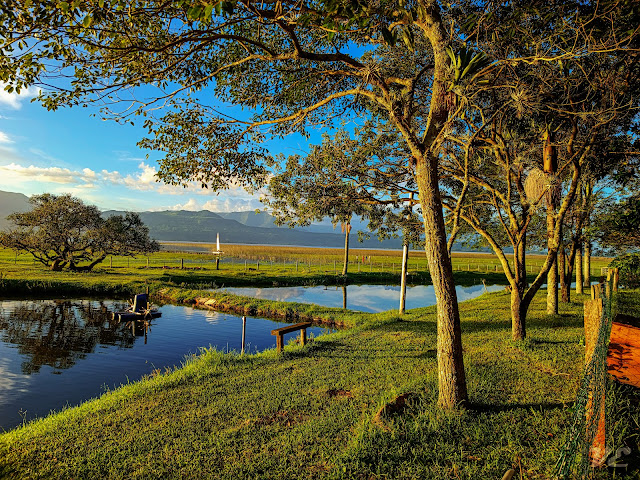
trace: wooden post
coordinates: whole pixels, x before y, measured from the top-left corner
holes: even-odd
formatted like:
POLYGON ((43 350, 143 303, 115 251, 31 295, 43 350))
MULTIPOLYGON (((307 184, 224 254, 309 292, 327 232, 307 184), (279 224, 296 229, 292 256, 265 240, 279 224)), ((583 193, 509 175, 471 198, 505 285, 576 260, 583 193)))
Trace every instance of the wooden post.
POLYGON ((113 267, 112 262, 113 258, 114 257, 110 256, 110 268, 111 268, 113 267))
POLYGON ((613 271, 613 292, 618 292, 619 276, 619 268, 616 267, 613 271))
MULTIPOLYGON (((592 466, 598 466, 602 464, 606 458, 605 451, 606 435, 605 428, 605 396, 603 390, 600 398, 593 398, 593 394, 589 394, 586 411, 586 423, 588 430, 592 422, 597 422, 597 430, 591 446, 589 454, 592 466), (597 409, 598 411, 598 419, 592 419, 597 409)), ((604 328, 603 315, 603 306, 602 297, 597 299, 584 301, 585 352, 585 361, 587 365, 592 362, 596 347, 600 330, 604 328)), ((606 380, 606 370, 604 367, 597 378, 592 379, 593 387, 598 384, 603 385, 606 380)))
POLYGON ((283 334, 278 334, 276 337, 277 348, 277 352, 279 353, 282 352, 283 348, 283 334))
POLYGON ((300 332, 300 342, 303 347, 306 343, 306 328, 302 328, 300 332))
POLYGON ((256 270, 259 270, 259 260, 256 260, 256 270))
POLYGON ((401 278, 400 297, 399 314, 404 314, 405 310, 406 302, 406 281, 408 265, 408 245, 406 242, 403 246, 401 278))
POLYGON ((242 319, 242 331, 241 350, 241 355, 243 355, 245 351, 245 343, 246 323, 246 316, 243 316, 242 319))
POLYGON ((181 267, 179 268, 184 269, 184 260, 185 259, 181 258, 181 267))
POLYGON ((216 257, 216 270, 219 270, 220 261, 220 257, 218 257, 220 256, 216 257))

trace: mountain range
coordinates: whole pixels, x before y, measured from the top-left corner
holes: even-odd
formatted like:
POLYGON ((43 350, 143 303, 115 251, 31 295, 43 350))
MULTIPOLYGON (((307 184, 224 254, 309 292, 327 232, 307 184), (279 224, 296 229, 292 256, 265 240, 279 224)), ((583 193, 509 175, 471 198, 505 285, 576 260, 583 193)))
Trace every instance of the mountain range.
MULTIPOLYGON (((307 246, 328 247, 342 247, 344 243, 344 235, 335 231, 328 221, 306 227, 291 228, 284 226, 275 226, 274 217, 265 212, 237 212, 183 211, 138 212, 142 220, 149 228, 151 238, 162 241, 205 242, 214 243, 218 233, 222 243, 307 246)), ((14 212, 28 211, 31 207, 27 196, 17 193, 0 191, 0 231, 11 226, 5 217, 14 212)), ((366 226, 360 222, 354 222, 351 243, 351 247, 380 248, 401 248, 401 239, 395 239, 380 241, 374 237, 361 243, 356 241, 356 230, 364 230, 366 226)), ((124 212, 111 210, 103 212, 104 216, 123 214, 124 212)))

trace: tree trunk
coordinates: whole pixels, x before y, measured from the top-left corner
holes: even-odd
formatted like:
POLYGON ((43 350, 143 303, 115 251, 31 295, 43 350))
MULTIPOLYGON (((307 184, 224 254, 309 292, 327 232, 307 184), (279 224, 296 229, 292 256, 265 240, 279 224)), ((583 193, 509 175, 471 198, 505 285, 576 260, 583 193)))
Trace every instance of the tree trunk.
POLYGON ((342 276, 346 276, 348 271, 349 249, 349 236, 351 228, 350 222, 346 224, 344 224, 345 236, 344 257, 344 261, 342 273, 342 276))
POLYGON ((514 285, 511 285, 511 309, 512 331, 512 336, 513 340, 524 340, 526 336, 525 320, 526 318, 526 309, 524 312, 523 309, 522 296, 523 292, 520 292, 518 288, 514 288, 514 285))
POLYGON ((447 247, 447 237, 439 189, 439 175, 438 154, 433 148, 447 120, 451 96, 447 89, 449 58, 445 49, 451 45, 441 18, 438 3, 432 0, 424 0, 417 3, 424 9, 423 15, 416 23, 423 31, 431 44, 433 56, 433 75, 428 120, 424 134, 416 135, 411 119, 404 117, 402 111, 392 107, 388 110, 392 119, 407 142, 415 161, 415 176, 420 197, 425 233, 425 249, 436 298, 437 318, 437 347, 439 396, 438 404, 441 408, 452 409, 467 402, 467 392, 462 350, 460 319, 451 261, 447 247))
POLYGON ((58 259, 56 259, 51 263, 50 268, 51 271, 61 271, 65 263, 65 262, 62 261, 58 259))
POLYGON ((576 294, 584 294, 583 287, 583 281, 584 283, 583 275, 583 271, 582 266, 583 268, 582 250, 583 248, 581 240, 577 246, 576 253, 575 263, 576 279, 576 294))
MULTIPOLYGON (((553 263, 547 274, 547 314, 553 315, 558 314, 558 271, 557 252, 553 259, 553 263)), ((555 225, 554 216, 555 206, 551 203, 547 208, 547 231, 549 247, 551 247, 550 243, 553 235, 555 225)))
POLYGON ((526 238, 524 235, 522 240, 514 249, 514 264, 515 280, 511 285, 511 307, 512 337, 514 341, 526 339, 526 307, 523 311, 524 304, 522 302, 527 283, 526 274, 526 238))
POLYGON ((584 256, 583 260, 584 264, 583 272, 584 278, 584 284, 589 290, 591 283, 591 244, 588 240, 584 246, 584 256))
POLYGON ((570 291, 571 277, 572 275, 568 273, 566 268, 567 258, 565 248, 562 244, 558 253, 558 268, 561 287, 561 299, 563 303, 569 303, 570 299, 570 291))
POLYGON ((437 313, 437 348, 439 399, 438 403, 441 408, 453 408, 467 402, 467 392, 462 350, 460 319, 451 263, 447 248, 447 240, 441 201, 439 193, 437 159, 430 156, 426 151, 422 158, 417 158, 416 176, 423 216, 425 235, 425 250, 436 297, 437 313))

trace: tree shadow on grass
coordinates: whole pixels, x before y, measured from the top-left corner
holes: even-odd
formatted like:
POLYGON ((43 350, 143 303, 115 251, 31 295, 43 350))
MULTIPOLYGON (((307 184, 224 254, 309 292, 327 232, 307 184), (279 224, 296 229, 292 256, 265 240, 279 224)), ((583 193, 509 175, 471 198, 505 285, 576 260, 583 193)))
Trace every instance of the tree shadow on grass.
POLYGON ((480 413, 494 413, 507 412, 517 410, 532 410, 530 409, 546 411, 560 409, 564 409, 570 407, 573 403, 550 402, 532 403, 521 403, 499 404, 494 404, 470 402, 467 409, 471 412, 480 413))

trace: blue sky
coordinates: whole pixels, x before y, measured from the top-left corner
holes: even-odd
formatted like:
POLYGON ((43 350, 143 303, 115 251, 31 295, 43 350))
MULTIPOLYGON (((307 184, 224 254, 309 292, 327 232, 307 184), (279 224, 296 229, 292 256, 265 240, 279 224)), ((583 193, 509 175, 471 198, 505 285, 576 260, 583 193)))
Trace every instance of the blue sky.
MULTIPOLYGON (((0 190, 22 193, 26 195, 45 193, 70 193, 104 210, 112 209, 136 211, 184 209, 188 210, 239 211, 262 208, 258 195, 251 195, 238 187, 217 193, 194 186, 187 189, 156 182, 155 175, 161 152, 150 152, 137 147, 136 142, 145 136, 146 132, 142 127, 119 124, 92 116, 97 110, 79 107, 49 112, 37 102, 29 102, 36 92, 32 89, 20 94, 7 94, 0 83, 0 190)), ((268 144, 272 153, 294 154, 308 150, 307 143, 302 136, 268 144)))

